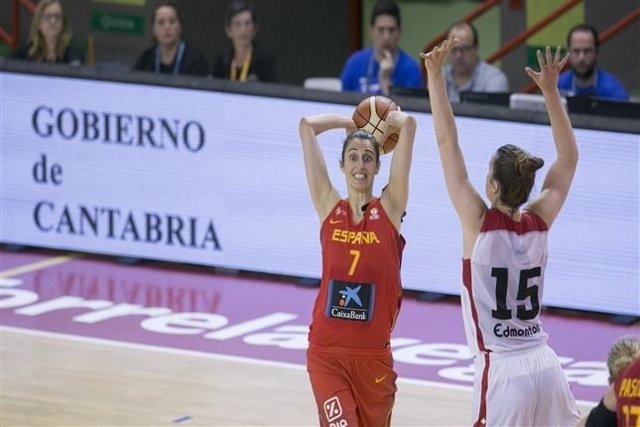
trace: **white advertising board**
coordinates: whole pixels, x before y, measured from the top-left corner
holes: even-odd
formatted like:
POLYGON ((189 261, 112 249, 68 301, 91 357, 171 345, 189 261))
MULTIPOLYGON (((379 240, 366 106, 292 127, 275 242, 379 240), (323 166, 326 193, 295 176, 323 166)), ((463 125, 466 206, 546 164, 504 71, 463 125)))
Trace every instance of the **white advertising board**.
MULTIPOLYGON (((1 211, 0 242, 208 265, 306 277, 320 276, 319 223, 309 198, 297 130, 300 116, 331 112, 351 115, 353 106, 187 89, 1 72, 1 211)), ((569 198, 550 235, 550 253, 543 301, 546 305, 640 316, 639 253, 639 135, 577 129, 580 162, 569 198)), ((410 199, 402 232, 407 240, 403 263, 404 288, 458 295, 461 279, 461 249, 460 226, 445 191, 430 115, 417 112, 418 128, 411 178, 410 199)), ((497 146, 515 143, 548 161, 533 190, 535 195, 555 154, 549 126, 458 117, 458 130, 472 181, 482 194, 489 161, 497 146)), ((319 136, 335 187, 345 196, 345 180, 337 165, 344 134, 335 130, 319 136)), ((375 191, 376 195, 387 181, 390 157, 383 157, 375 191)))

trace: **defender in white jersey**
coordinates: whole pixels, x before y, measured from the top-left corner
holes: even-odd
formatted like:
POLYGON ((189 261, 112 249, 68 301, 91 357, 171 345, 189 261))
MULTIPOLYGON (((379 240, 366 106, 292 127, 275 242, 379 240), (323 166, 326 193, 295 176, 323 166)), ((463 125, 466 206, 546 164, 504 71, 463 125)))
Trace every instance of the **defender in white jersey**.
POLYGON ((579 414, 557 356, 547 344, 547 336, 539 319, 547 257, 547 243, 548 233, 566 198, 577 166, 578 152, 572 128, 557 89, 558 75, 569 56, 561 57, 559 47, 553 56, 548 46, 545 55, 538 50, 540 73, 526 67, 527 73, 541 89, 550 119, 557 155, 546 176, 540 194, 526 205, 537 171, 545 164, 542 159, 534 157, 515 145, 506 145, 499 148, 491 160, 486 181, 486 192, 490 208, 470 183, 461 149, 458 143, 454 116, 448 99, 442 67, 451 49, 458 44, 458 40, 450 39, 423 57, 428 73, 428 86, 437 142, 449 196, 461 222, 463 238, 463 314, 468 345, 475 356, 475 373, 472 424, 478 426, 575 426, 579 419, 579 414))

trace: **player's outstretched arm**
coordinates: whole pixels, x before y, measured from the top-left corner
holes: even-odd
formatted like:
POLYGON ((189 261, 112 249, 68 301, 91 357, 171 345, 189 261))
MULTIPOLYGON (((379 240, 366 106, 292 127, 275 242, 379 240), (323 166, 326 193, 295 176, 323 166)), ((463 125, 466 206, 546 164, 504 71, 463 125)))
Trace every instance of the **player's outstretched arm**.
POLYGON ((480 228, 482 219, 486 209, 486 205, 469 180, 464 158, 458 142, 457 130, 453 113, 448 98, 444 76, 443 67, 450 50, 458 43, 458 39, 448 39, 427 54, 421 53, 428 75, 428 83, 429 97, 439 153, 444 173, 448 194, 463 226, 464 240, 464 257, 469 256, 472 248, 472 242, 480 228))
POLYGON ((300 138, 302 143, 305 168, 309 188, 312 201, 321 221, 326 217, 330 210, 340 198, 339 194, 330 181, 325 160, 317 139, 317 135, 330 129, 343 128, 350 132, 357 130, 351 118, 345 116, 330 114, 323 114, 314 116, 304 117, 300 120, 299 127, 300 138))
POLYGON ((550 120, 554 142, 556 147, 557 157, 549 169, 544 181, 540 195, 531 202, 527 208, 541 217, 549 227, 553 223, 566 199, 577 167, 578 157, 578 151, 573 129, 557 88, 558 76, 568 59, 568 54, 562 57, 560 46, 556 50, 555 55, 552 56, 551 49, 547 46, 544 54, 538 49, 537 56, 541 71, 537 72, 528 67, 525 69, 527 73, 541 89, 550 120))
POLYGON ((390 167, 390 172, 388 185, 382 195, 381 200, 389 217, 397 228, 400 228, 401 219, 406 209, 408 201, 409 175, 412 161, 412 157, 416 128, 416 122, 415 118, 401 111, 391 111, 386 119, 387 127, 386 134, 398 132, 399 139, 393 154, 390 167))

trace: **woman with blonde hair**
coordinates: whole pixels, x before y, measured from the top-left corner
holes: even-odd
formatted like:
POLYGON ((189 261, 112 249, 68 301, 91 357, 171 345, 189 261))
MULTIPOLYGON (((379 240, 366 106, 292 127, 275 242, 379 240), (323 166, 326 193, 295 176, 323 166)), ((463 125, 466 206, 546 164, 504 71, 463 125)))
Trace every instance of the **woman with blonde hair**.
POLYGON ((575 427, 602 427, 629 426, 633 425, 633 417, 636 421, 635 425, 640 425, 640 414, 637 410, 640 406, 640 390, 634 394, 631 384, 636 383, 640 380, 640 339, 628 335, 617 340, 610 349, 607 359, 607 366, 609 373, 609 386, 599 403, 575 427), (624 383, 630 386, 625 388, 624 383))
POLYGON ((31 24, 29 40, 27 44, 16 50, 11 56, 12 58, 38 62, 61 63, 72 65, 82 65, 84 61, 84 56, 82 52, 70 46, 72 35, 71 27, 67 18, 64 13, 62 5, 59 0, 42 0, 36 7, 31 24))
POLYGON ((640 340, 630 336, 626 336, 617 340, 612 347, 609 352, 607 360, 607 365, 609 372, 609 384, 613 383, 620 372, 622 372, 631 361, 640 357, 640 340))

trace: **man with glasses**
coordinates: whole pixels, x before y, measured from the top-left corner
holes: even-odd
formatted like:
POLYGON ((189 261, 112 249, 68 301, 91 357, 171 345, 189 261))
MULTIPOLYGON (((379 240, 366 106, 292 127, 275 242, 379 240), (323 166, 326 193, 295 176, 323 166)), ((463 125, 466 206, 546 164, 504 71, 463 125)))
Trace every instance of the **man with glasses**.
POLYGON ((460 93, 465 91, 474 92, 509 92, 509 87, 506 75, 499 69, 481 60, 478 55, 478 39, 477 30, 470 24, 466 22, 459 22, 450 27, 447 38, 454 38, 459 40, 458 44, 450 50, 449 63, 445 65, 444 72, 448 95, 451 102, 460 102, 460 93))
POLYGON ((597 66, 599 43, 598 33, 595 28, 587 24, 580 24, 571 29, 567 37, 567 44, 570 55, 569 60, 570 69, 559 76, 558 87, 561 92, 569 96, 589 95, 598 97, 622 100, 628 100, 629 96, 623 85, 616 77, 597 66))
POLYGON ((392 86, 407 88, 425 88, 418 63, 409 55, 398 48, 401 29, 401 22, 399 8, 393 1, 378 1, 372 10, 370 34, 372 42, 372 47, 358 51, 351 55, 347 61, 341 74, 342 90, 373 94, 389 95, 392 86))

